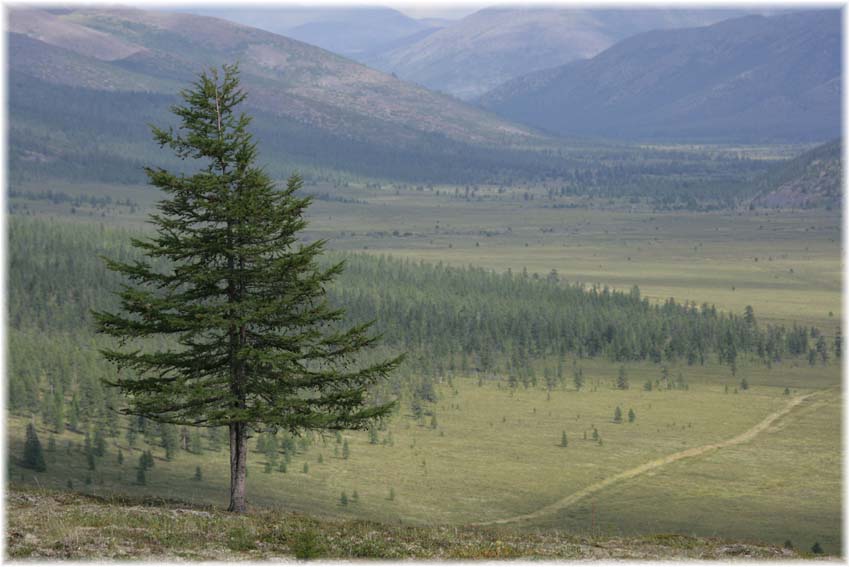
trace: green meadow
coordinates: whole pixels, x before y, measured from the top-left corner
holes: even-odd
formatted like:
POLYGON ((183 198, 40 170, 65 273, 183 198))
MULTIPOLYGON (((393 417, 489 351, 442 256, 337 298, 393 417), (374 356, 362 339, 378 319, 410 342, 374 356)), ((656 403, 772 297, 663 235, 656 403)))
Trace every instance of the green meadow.
MULTIPOLYGON (((572 532, 617 535, 672 533, 791 544, 805 551, 817 540, 828 553, 841 552, 841 366, 833 357, 825 365, 790 356, 769 367, 747 358, 738 364, 735 374, 712 358, 703 366, 669 365, 671 379, 681 373, 686 388, 658 388, 662 366, 646 362, 625 364, 630 389, 614 389, 620 363, 567 356, 567 375, 580 366, 585 378, 585 388, 576 392, 570 379, 550 392, 541 386, 509 388, 504 376, 447 373, 437 386, 434 420, 415 418, 406 399, 372 441, 366 431, 317 437, 293 454, 282 473, 279 460, 267 468, 265 453, 252 451, 247 483, 251 505, 328 517, 357 518, 420 526, 477 524, 530 516, 504 525, 526 530, 557 528, 572 532), (727 441, 754 428, 797 398, 811 394, 749 440, 678 460, 606 486, 559 510, 553 504, 601 481, 681 451, 727 441), (612 421, 616 407, 622 408, 623 424, 612 421)), ((826 210, 712 212, 654 211, 637 203, 577 200, 574 208, 552 208, 541 191, 527 201, 523 191, 481 191, 481 200, 454 198, 454 188, 415 189, 310 187, 318 193, 335 190, 350 202, 316 200, 310 209, 307 239, 327 238, 330 249, 537 274, 542 277, 555 270, 563 282, 598 283, 626 291, 636 284, 649 299, 705 302, 739 315, 751 304, 760 323, 815 325, 831 340, 841 320, 841 213, 826 210)), ((181 452, 169 462, 162 448, 139 438, 131 448, 121 431, 91 471, 83 451, 83 435, 67 430, 54 436, 55 450, 46 452, 49 470, 38 475, 10 463, 9 480, 96 494, 153 495, 224 507, 229 476, 227 451, 181 452), (156 458, 143 486, 136 483, 136 466, 141 452, 149 448, 156 458)), ((73 222, 141 227, 155 197, 147 188, 126 189, 134 205, 82 206, 20 198, 10 200, 15 213, 73 222)), ((21 454, 27 414, 7 417, 8 454, 21 454)), ((104 187, 68 185, 57 189, 72 194, 104 194, 104 187)), ((52 432, 36 417, 41 443, 46 446, 52 432)))

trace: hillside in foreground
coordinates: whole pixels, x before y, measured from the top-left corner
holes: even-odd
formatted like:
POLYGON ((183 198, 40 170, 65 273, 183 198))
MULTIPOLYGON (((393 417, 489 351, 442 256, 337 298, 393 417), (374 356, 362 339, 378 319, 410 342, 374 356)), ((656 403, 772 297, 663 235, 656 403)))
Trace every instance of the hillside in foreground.
POLYGON ((50 559, 233 560, 303 559, 316 558, 516 559, 523 558, 584 560, 589 559, 699 559, 703 560, 756 559, 801 559, 808 554, 763 544, 665 534, 631 538, 580 536, 552 530, 528 532, 503 529, 439 527, 418 528, 358 521, 328 520, 270 510, 254 510, 241 517, 212 508, 155 499, 131 500, 9 486, 6 493, 7 559, 50 559))

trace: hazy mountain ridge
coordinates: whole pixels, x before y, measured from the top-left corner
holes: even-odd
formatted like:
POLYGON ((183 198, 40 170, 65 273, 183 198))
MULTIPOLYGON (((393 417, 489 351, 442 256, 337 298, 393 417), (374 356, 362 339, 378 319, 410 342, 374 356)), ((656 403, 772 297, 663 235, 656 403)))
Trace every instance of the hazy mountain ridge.
POLYGON ((446 92, 464 99, 472 99, 512 78, 534 71, 593 56, 618 41, 634 34, 652 29, 691 26, 715 22, 741 12, 728 10, 618 9, 537 8, 526 7, 520 8, 500 7, 481 10, 409 44, 367 55, 363 61, 370 65, 434 89, 446 92))
POLYGON ((649 32, 624 40, 593 58, 533 73, 508 82, 483 96, 478 102, 506 117, 566 135, 646 139, 720 139, 758 142, 774 140, 815 141, 837 136, 840 129, 840 12, 823 10, 767 17, 751 16, 729 20, 706 27, 649 32))
POLYGON ((487 112, 398 79, 303 42, 226 21, 196 15, 124 9, 74 9, 57 11, 10 9, 8 36, 10 52, 10 123, 14 158, 34 153, 46 156, 39 164, 71 160, 87 147, 85 160, 97 167, 111 160, 152 156, 150 135, 123 137, 119 133, 138 130, 126 122, 146 117, 156 123, 167 118, 167 106, 176 101, 176 95, 202 68, 239 61, 248 98, 246 110, 263 118, 254 128, 283 145, 271 145, 269 159, 292 168, 297 164, 332 165, 378 176, 439 169, 438 163, 454 174, 461 173, 459 156, 477 153, 468 165, 486 170, 501 160, 487 156, 485 148, 504 151, 546 139, 531 129, 509 122, 487 112), (60 130, 40 108, 63 108, 68 115, 60 118, 71 130, 60 130), (82 101, 99 99, 109 110, 98 112, 82 101), (140 93, 169 96, 167 105, 157 97, 138 97, 140 93), (99 93, 111 93, 105 100, 99 93))
MULTIPOLYGON (((302 42, 244 26, 201 16, 122 9, 111 10, 77 10, 60 17, 46 14, 44 25, 39 25, 32 13, 27 13, 27 25, 23 25, 16 10, 11 13, 10 30, 94 60, 105 61, 119 76, 126 77, 121 69, 184 82, 202 67, 239 60, 252 106, 297 119, 320 128, 357 128, 358 117, 382 120, 398 128, 394 135, 407 136, 416 131, 440 133, 457 140, 479 143, 503 143, 507 138, 528 139, 538 138, 530 130, 511 124, 472 108, 302 42), (92 31, 102 47, 85 42, 70 44, 39 33, 44 27, 57 28, 60 23, 71 32, 92 31), (114 38, 128 55, 110 60, 108 51, 112 48, 104 39, 114 38), (352 115, 348 120, 341 119, 345 114, 352 115)), ((173 92, 169 85, 152 81, 148 84, 106 85, 121 90, 149 90, 159 92, 173 92)), ((16 60, 12 62, 12 73, 36 74, 40 71, 16 60)), ((45 79, 72 85, 79 84, 72 74, 58 77, 41 75, 45 79)), ((38 44, 30 42, 17 51, 38 51, 38 44)), ((43 62, 56 54, 52 51, 49 56, 30 54, 30 61, 40 56, 43 62)), ((350 134, 369 135, 368 128, 350 134)))
POLYGON ((418 20, 393 9, 375 6, 349 7, 318 6, 313 7, 291 6, 242 8, 222 7, 190 7, 180 11, 219 18, 293 38, 360 61, 361 55, 424 31, 433 31, 446 24, 437 20, 418 20))

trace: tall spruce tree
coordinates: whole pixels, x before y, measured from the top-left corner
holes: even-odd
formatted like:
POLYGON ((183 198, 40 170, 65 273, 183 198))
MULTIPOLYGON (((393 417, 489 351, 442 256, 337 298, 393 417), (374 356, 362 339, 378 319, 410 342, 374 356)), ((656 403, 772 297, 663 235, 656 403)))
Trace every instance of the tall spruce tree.
POLYGON ((390 412, 393 403, 371 401, 367 390, 397 367, 402 357, 362 365, 357 354, 377 342, 369 323, 343 329, 343 311, 328 304, 324 287, 343 271, 342 262, 322 269, 317 262, 326 242, 300 243, 297 235, 306 225, 303 214, 311 199, 297 195, 303 181, 294 174, 280 191, 256 162, 257 148, 248 129, 250 117, 234 109, 247 98, 240 86, 236 65, 203 72, 172 109, 181 123, 177 129, 152 128, 157 143, 201 168, 192 175, 173 173, 160 168, 146 168, 150 183, 167 194, 150 220, 157 230, 154 237, 132 241, 149 259, 128 264, 107 259, 108 267, 130 279, 120 292, 121 313, 95 312, 98 331, 120 338, 118 346, 100 352, 119 368, 117 377, 107 382, 125 394, 126 412, 168 424, 229 428, 231 455, 230 511, 244 512, 248 431, 285 430, 295 433, 307 430, 363 429, 390 412), (155 350, 144 339, 163 335, 175 338, 175 347, 155 350))

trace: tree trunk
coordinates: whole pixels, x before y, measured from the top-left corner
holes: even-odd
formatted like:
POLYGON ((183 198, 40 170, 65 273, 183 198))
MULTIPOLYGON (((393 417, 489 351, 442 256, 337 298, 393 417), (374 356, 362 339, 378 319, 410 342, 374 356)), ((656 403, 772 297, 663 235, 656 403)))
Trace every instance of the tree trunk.
POLYGON ((229 427, 230 433, 231 467, 230 505, 227 511, 239 513, 244 513, 246 510, 246 501, 245 497, 246 481, 247 443, 247 428, 245 423, 233 423, 229 427))

